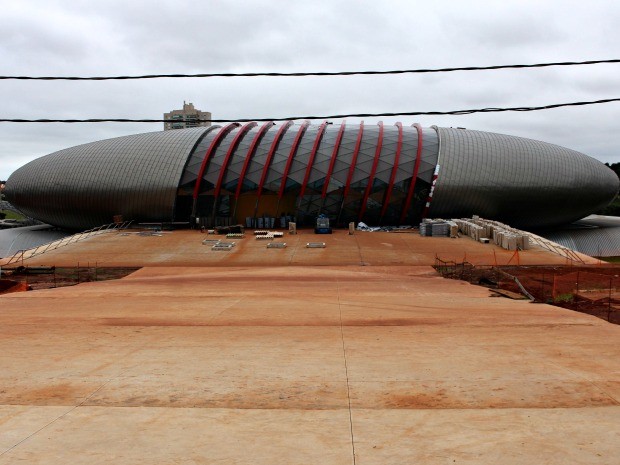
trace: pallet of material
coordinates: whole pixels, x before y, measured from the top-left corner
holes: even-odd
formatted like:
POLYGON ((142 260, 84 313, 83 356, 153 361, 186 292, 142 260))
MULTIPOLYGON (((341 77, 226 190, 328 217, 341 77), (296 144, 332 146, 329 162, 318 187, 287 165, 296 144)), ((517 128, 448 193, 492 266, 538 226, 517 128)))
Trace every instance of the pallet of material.
POLYGON ((460 219, 454 220, 462 233, 469 236, 476 241, 481 241, 485 238, 489 238, 494 244, 508 250, 525 250, 530 248, 530 243, 528 233, 511 227, 497 221, 487 220, 475 216, 471 219, 460 219))
POLYGON ((234 241, 233 243, 219 243, 212 246, 211 250, 216 251, 228 251, 232 250, 235 245, 234 241))
POLYGON ((218 239, 206 239, 202 241, 203 246, 204 245, 210 245, 212 246, 219 243, 221 241, 218 239))

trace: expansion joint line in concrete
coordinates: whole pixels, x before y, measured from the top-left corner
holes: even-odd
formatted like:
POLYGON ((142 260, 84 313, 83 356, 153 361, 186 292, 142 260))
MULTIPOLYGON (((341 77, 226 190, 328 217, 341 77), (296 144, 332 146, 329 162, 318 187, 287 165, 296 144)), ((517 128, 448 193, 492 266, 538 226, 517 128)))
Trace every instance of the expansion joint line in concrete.
POLYGON ((36 435, 50 426, 68 415, 76 409, 84 404, 105 386, 118 377, 118 376, 107 380, 91 393, 80 402, 76 405, 73 406, 68 410, 46 424, 37 430, 33 432, 26 437, 22 439, 15 444, 4 451, 0 453, 0 457, 1 457, 10 452, 36 435))
POLYGON ((348 367, 346 355, 346 348, 344 338, 343 326, 342 321, 342 313, 340 301, 340 294, 339 279, 336 280, 337 286, 337 298, 339 311, 339 315, 341 338, 342 345, 343 351, 343 356, 347 389, 348 406, 350 426, 351 440, 353 461, 353 465, 356 465, 356 460, 355 445, 353 428, 352 415, 351 403, 349 378, 348 373, 348 367))

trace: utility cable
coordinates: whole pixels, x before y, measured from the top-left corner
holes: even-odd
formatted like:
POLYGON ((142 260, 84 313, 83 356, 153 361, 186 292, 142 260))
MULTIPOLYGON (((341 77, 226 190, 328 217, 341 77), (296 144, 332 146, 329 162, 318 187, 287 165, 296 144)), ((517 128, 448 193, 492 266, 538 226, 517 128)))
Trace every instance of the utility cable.
MULTIPOLYGON (((220 123, 231 122, 252 122, 302 120, 337 119, 363 117, 421 116, 466 115, 478 113, 523 112, 546 110, 558 108, 601 104, 615 102, 620 102, 620 98, 612 98, 592 101, 587 101, 551 104, 542 106, 497 108, 493 107, 486 108, 446 111, 427 111, 399 112, 371 113, 358 113, 315 116, 292 116, 281 118, 270 117, 266 118, 215 119, 193 119, 190 121, 195 123, 204 122, 220 123)), ((188 122, 184 120, 109 118, 71 119, 34 119, 0 118, 0 122, 17 123, 100 123, 104 122, 161 123, 188 122)))
POLYGON ((461 71, 481 71, 507 69, 537 68, 561 66, 573 66, 603 64, 620 63, 620 59, 606 59, 600 60, 559 62, 528 64, 504 65, 458 67, 391 70, 377 71, 379 70, 355 71, 320 72, 264 72, 230 73, 164 74, 131 75, 111 76, 4 76, 0 76, 0 80, 31 80, 50 81, 59 80, 82 81, 129 80, 171 78, 215 78, 220 77, 227 78, 250 77, 301 77, 314 76, 318 77, 331 76, 376 75, 418 74, 431 73, 441 73, 461 71))

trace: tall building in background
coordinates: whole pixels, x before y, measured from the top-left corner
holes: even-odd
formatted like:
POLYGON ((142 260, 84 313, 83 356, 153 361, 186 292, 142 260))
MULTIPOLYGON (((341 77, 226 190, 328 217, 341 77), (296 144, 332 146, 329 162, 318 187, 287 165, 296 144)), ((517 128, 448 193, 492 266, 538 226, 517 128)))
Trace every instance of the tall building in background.
POLYGON ((164 120, 172 120, 174 121, 164 123, 164 130, 183 129, 202 126, 205 127, 211 126, 210 121, 198 121, 201 120, 211 120, 211 112, 205 112, 195 109, 193 104, 191 102, 187 103, 184 101, 182 110, 173 110, 168 113, 164 113, 164 120))

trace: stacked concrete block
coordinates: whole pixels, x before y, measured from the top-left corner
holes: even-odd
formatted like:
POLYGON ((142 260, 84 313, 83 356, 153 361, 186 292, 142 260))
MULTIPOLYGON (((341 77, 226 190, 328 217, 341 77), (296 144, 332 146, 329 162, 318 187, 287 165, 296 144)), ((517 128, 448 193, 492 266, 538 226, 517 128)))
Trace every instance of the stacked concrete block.
POLYGON ((463 234, 468 236, 477 241, 480 241, 480 239, 488 237, 487 230, 482 226, 476 223, 471 220, 463 219, 457 219, 452 221, 457 224, 458 228, 463 234))
POLYGON ((525 250, 530 247, 530 243, 528 233, 514 228, 497 221, 487 220, 475 216, 471 219, 464 219, 454 220, 458 225, 461 232, 480 242, 491 242, 507 250, 525 250))
POLYGON ((446 237, 456 237, 458 226, 452 221, 448 221, 441 219, 424 219, 422 223, 419 226, 420 236, 446 237))

